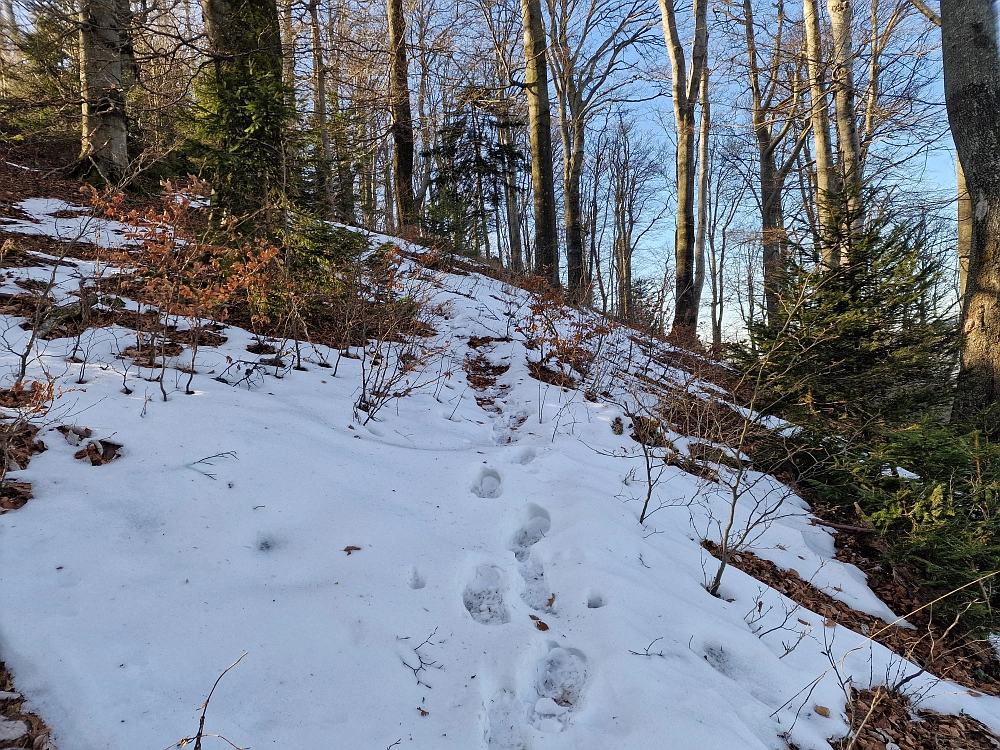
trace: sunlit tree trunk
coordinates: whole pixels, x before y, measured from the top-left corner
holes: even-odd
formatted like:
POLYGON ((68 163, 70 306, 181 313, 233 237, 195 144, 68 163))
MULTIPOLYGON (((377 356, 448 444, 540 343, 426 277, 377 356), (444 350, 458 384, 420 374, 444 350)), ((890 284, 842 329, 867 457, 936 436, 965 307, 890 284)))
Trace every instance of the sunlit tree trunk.
POLYGON ((531 150, 531 170, 534 199, 535 274, 545 279, 553 286, 560 286, 557 225, 551 138, 551 120, 546 52, 547 41, 544 29, 540 0, 521 0, 525 56, 525 85, 528 101, 529 131, 531 150))
POLYGON ((697 337, 698 303, 695 282, 695 112, 701 86, 701 79, 706 67, 708 35, 707 22, 707 0, 695 0, 693 8, 695 19, 695 35, 692 47, 690 71, 689 75, 683 46, 678 31, 674 0, 659 0, 663 28, 673 75, 672 89, 675 123, 677 134, 676 158, 677 196, 677 214, 675 234, 675 262, 676 284, 673 322, 671 336, 680 341, 695 341, 697 337))
POLYGON ((949 119, 971 203, 971 238, 965 294, 963 301, 964 340, 959 381, 959 394, 953 410, 953 418, 968 423, 978 423, 988 410, 994 410, 993 421, 987 425, 991 432, 998 432, 995 411, 1000 401, 1000 51, 998 47, 996 6, 988 0, 948 0, 941 4, 945 96, 949 119))
POLYGON ((826 86, 826 68, 824 62, 819 11, 815 0, 803 0, 803 15, 806 34, 806 49, 810 98, 810 116, 815 146, 816 180, 816 204, 819 240, 823 263, 830 268, 839 266, 841 251, 837 238, 839 233, 837 203, 840 190, 834 169, 832 146, 830 135, 828 105, 826 86))
MULTIPOLYGON (((857 228, 864 222, 860 202, 862 183, 861 153, 855 109, 854 61, 852 28, 853 14, 851 0, 827 0, 827 6, 831 21, 833 40, 833 60, 832 83, 836 117, 837 149, 842 189, 844 193, 848 221, 852 230, 857 228)), ((878 87, 875 81, 872 88, 878 87)))
POLYGON ((390 66, 390 91, 391 131, 393 143, 394 186, 399 229, 404 233, 415 229, 417 219, 415 210, 413 186, 414 139, 408 80, 408 66, 406 44, 406 27, 402 0, 388 0, 388 15, 390 66))
POLYGON ((122 0, 81 0, 79 16, 79 43, 82 109, 81 159, 94 166, 107 181, 116 182, 122 175, 128 166, 126 112, 123 85, 124 72, 123 67, 124 48, 127 44, 124 22, 128 9, 122 0))

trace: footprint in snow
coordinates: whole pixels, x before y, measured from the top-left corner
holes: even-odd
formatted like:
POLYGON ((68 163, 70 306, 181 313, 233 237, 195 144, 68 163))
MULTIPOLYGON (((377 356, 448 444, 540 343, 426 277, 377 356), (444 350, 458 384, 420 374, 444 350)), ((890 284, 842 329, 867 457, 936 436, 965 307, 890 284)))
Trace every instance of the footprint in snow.
POLYGON ((529 503, 522 511, 522 516, 526 520, 514 535, 509 548, 513 551, 518 562, 524 562, 528 560, 530 553, 530 548, 544 537, 551 527, 551 521, 548 512, 543 508, 533 503, 529 503))
POLYGON ((500 474, 494 469, 487 466, 483 466, 479 470, 476 478, 470 490, 480 498, 486 498, 490 499, 499 498, 502 493, 502 479, 500 474))
POLYGON ((520 573, 526 584, 520 598, 533 610, 548 613, 553 612, 554 597, 546 581, 543 566, 537 559, 531 559, 531 547, 541 540, 552 526, 548 512, 540 506, 532 503, 524 507, 522 515, 526 520, 515 534, 509 546, 517 561, 522 563, 520 573))
POLYGON ((538 697, 532 709, 530 718, 535 729, 546 732, 561 732, 569 721, 570 715, 578 706, 582 698, 587 675, 587 659, 580 650, 563 648, 552 644, 552 648, 539 664, 536 671, 535 689, 538 697))
POLYGON ((411 589, 415 590, 424 588, 425 584, 425 580, 418 570, 416 566, 411 566, 407 575, 407 583, 411 589))
POLYGON ((524 719, 524 710, 514 694, 507 690, 500 690, 489 702, 485 707, 486 717, 486 723, 484 737, 489 750, 527 750, 522 727, 524 719))
POLYGON ((483 625, 499 625, 510 622, 510 615, 504 600, 504 594, 506 587, 503 574, 498 568, 488 565, 479 565, 476 570, 472 580, 467 584, 463 593, 463 604, 473 619, 483 625))

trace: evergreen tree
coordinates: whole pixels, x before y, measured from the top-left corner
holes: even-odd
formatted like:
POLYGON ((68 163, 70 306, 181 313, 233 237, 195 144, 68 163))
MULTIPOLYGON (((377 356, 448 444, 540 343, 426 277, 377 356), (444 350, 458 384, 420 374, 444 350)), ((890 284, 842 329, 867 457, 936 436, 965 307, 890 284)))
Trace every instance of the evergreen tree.
POLYGON ((951 396, 950 386, 956 361, 957 341, 953 312, 942 305, 936 294, 941 271, 937 263, 928 258, 924 228, 895 225, 883 218, 840 240, 845 253, 842 266, 832 268, 810 263, 792 264, 786 271, 778 308, 770 321, 748 325, 750 343, 734 348, 735 362, 754 374, 774 400, 774 407, 798 424, 834 431, 867 434, 881 426, 891 427, 911 423, 926 415, 942 416, 951 396))

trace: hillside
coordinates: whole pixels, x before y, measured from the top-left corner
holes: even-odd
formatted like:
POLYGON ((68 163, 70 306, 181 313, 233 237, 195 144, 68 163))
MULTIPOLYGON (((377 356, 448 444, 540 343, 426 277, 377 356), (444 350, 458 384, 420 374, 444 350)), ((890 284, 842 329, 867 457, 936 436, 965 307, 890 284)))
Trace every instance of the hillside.
MULTIPOLYGON (((205 731, 241 747, 539 750, 604 748, 823 749, 848 732, 845 688, 903 683, 922 709, 971 717, 1000 732, 1000 699, 938 678, 823 612, 812 611, 733 566, 725 571, 719 598, 706 593, 717 563, 709 552, 731 510, 737 526, 756 526, 746 551, 857 612, 891 623, 898 617, 869 590, 864 573, 836 558, 833 530, 817 524, 806 503, 776 479, 698 456, 697 438, 664 428, 663 441, 679 454, 652 486, 650 514, 639 524, 647 492, 640 415, 671 390, 742 415, 725 390, 691 372, 695 356, 472 270, 436 270, 418 246, 371 234, 372 249, 389 242, 400 250, 397 293, 421 303, 422 336, 411 366, 393 370, 399 350, 386 338, 385 368, 356 346, 343 353, 319 343, 295 345, 221 325, 198 349, 189 393, 190 321, 177 319, 161 396, 158 359, 142 360, 124 315, 139 312, 135 300, 101 298, 91 324, 75 328, 47 320, 49 338, 36 338, 20 325, 33 309, 23 296, 48 284, 56 306, 74 304, 85 285, 118 272, 90 247, 128 248, 130 229, 63 200, 26 196, 3 205, 3 237, 11 239, 5 264, 1 350, 6 415, 13 424, 36 424, 45 449, 5 479, 32 488, 0 516, 0 652, 27 710, 42 717, 58 750, 159 750, 196 734, 204 700, 222 672, 206 711, 205 731), (382 373, 384 403, 366 402, 362 371, 382 373), (553 353, 568 342, 589 358, 579 369, 553 353), (36 390, 10 391, 23 357, 36 390), (79 247, 59 261, 58 247, 76 239, 79 247)), ((0 721, 0 739, 25 748, 33 739, 21 718, 0 721)), ((781 430, 789 425, 750 414, 747 418, 781 430)), ((907 746, 888 732, 881 748, 907 746)))

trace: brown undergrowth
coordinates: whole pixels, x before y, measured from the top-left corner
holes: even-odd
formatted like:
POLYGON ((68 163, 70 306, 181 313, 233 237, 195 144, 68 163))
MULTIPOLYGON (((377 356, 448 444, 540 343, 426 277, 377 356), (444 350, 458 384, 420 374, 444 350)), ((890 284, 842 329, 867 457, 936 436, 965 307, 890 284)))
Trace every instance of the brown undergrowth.
POLYGON ((879 687, 874 689, 859 691, 852 688, 852 699, 848 706, 848 719, 852 732, 848 736, 830 743, 835 750, 888 750, 891 746, 903 750, 996 750, 1000 745, 1000 739, 984 725, 971 717, 941 714, 934 711, 915 707, 907 696, 879 687))
MULTIPOLYGON (((945 623, 936 622, 925 610, 906 618, 915 628, 891 625, 874 616, 860 612, 801 578, 795 570, 782 570, 778 566, 747 551, 742 551, 730 559, 730 564, 781 593, 799 605, 822 618, 822 623, 809 623, 816 626, 838 624, 882 644, 897 654, 909 660, 936 677, 953 681, 976 692, 1000 696, 1000 665, 990 644, 972 639, 945 623)), ((705 541, 704 547, 714 555, 718 548, 712 541, 705 541)))

